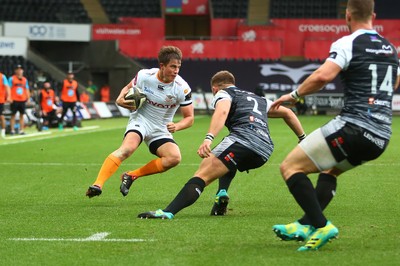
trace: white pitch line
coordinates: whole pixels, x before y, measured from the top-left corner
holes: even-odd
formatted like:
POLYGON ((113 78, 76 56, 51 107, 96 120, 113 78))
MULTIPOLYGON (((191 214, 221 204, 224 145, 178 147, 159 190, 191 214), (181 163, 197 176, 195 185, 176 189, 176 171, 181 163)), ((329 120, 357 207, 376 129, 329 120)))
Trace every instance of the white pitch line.
POLYGON ((152 239, 134 239, 136 238, 130 239, 106 239, 105 237, 109 235, 111 233, 105 232, 101 232, 103 233, 97 233, 89 237, 85 238, 11 238, 7 240, 14 241, 37 241, 58 242, 108 242, 138 242, 155 241, 152 239))
POLYGON ((51 131, 47 131, 45 132, 29 133, 28 133, 24 135, 8 136, 7 135, 6 139, 10 140, 26 138, 38 136, 44 135, 48 135, 52 133, 51 131))

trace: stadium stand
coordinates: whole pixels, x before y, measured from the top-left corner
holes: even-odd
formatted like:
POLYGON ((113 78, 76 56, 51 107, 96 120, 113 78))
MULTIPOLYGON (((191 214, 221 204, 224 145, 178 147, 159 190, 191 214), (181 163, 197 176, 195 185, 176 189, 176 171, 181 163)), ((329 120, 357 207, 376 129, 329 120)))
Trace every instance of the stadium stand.
POLYGON ((213 17, 216 18, 246 18, 247 16, 248 4, 249 0, 215 0, 211 2, 213 13, 213 17))
POLYGON ((112 23, 119 23, 118 18, 121 17, 161 17, 161 5, 159 0, 148 0, 144 1, 140 0, 100 0, 101 3, 109 18, 112 23))
POLYGON ((327 0, 323 1, 319 0, 271 0, 271 9, 270 17, 273 18, 321 18, 325 19, 334 18, 338 18, 338 0, 327 0))
POLYGON ((79 0, 0 0, 0 17, 2 21, 17 22, 41 22, 64 23, 90 23, 92 22, 82 4, 79 0))

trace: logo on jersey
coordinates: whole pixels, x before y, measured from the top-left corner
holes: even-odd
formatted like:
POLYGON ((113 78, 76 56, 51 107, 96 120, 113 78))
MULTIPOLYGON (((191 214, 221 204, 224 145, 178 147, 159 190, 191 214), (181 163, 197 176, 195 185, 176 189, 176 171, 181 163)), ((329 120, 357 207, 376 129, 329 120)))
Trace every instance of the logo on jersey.
POLYGON ((274 64, 261 64, 261 75, 265 76, 278 75, 284 75, 288 77, 295 83, 299 83, 300 80, 305 76, 310 74, 317 69, 320 65, 321 64, 309 64, 298 68, 294 68, 281 64, 276 63, 274 64))
POLYGON ((337 56, 337 52, 332 52, 329 54, 329 58, 335 59, 337 56))
POLYGON ((382 48, 380 49, 367 48, 364 50, 368 53, 372 53, 377 55, 382 54, 390 55, 393 54, 393 49, 391 45, 382 45, 382 48))
POLYGON ((154 92, 152 90, 145 86, 143 90, 144 90, 144 92, 151 94, 155 95, 154 94, 154 92))
POLYGON ((377 36, 373 35, 371 36, 370 37, 371 42, 382 42, 377 36))
POLYGON ((159 84, 157 88, 160 90, 164 90, 164 86, 163 86, 159 84))

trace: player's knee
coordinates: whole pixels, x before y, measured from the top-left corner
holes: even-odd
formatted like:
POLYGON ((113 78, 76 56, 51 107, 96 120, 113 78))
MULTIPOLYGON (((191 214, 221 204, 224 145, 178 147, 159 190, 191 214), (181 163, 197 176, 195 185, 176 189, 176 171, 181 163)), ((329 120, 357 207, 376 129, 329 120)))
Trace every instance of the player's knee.
POLYGON ((280 166, 280 172, 284 180, 286 180, 290 177, 291 169, 290 165, 285 161, 283 161, 280 166))
POLYGON ((171 155, 167 157, 165 157, 165 163, 164 167, 167 168, 171 168, 176 166, 181 162, 181 158, 180 154, 175 154, 177 155, 171 155))

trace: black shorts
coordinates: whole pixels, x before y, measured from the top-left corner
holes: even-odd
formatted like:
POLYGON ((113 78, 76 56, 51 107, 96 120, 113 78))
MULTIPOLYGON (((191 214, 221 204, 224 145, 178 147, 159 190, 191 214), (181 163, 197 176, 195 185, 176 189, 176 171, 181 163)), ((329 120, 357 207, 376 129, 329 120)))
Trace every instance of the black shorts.
POLYGON ((156 153, 158 148, 164 144, 170 142, 176 144, 176 143, 173 139, 165 138, 163 139, 159 139, 154 141, 150 143, 149 148, 149 150, 152 154, 157 155, 156 153))
POLYGON ((324 136, 333 155, 338 162, 343 161, 345 158, 351 164, 355 166, 362 164, 363 162, 373 160, 379 157, 385 150, 389 142, 389 140, 381 138, 372 132, 350 123, 346 122, 344 126, 337 131, 329 135, 324 136))
POLYGON ((228 138, 224 138, 212 151, 215 156, 224 163, 224 164, 230 171, 234 171, 239 170, 240 172, 261 167, 263 165, 267 162, 267 159, 259 155, 252 150, 243 145, 228 138))
POLYGON ((4 104, 2 103, 0 103, 0 116, 3 115, 4 108, 4 104))
POLYGON ((10 104, 11 114, 14 115, 18 112, 22 115, 23 114, 25 114, 26 106, 26 102, 24 101, 14 101, 10 104))
POLYGON ((69 108, 72 112, 76 112, 76 102, 63 102, 62 106, 63 108, 63 112, 66 112, 69 108))

